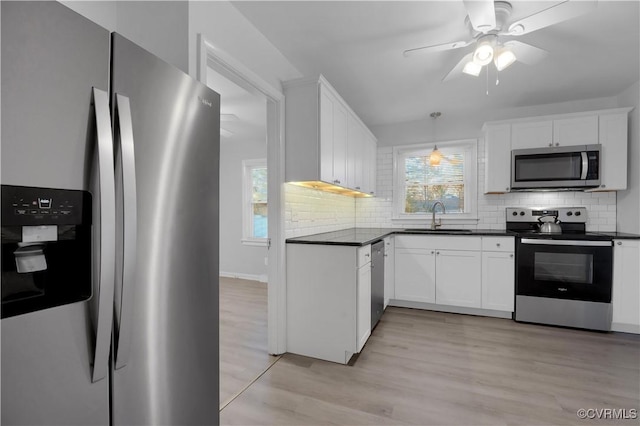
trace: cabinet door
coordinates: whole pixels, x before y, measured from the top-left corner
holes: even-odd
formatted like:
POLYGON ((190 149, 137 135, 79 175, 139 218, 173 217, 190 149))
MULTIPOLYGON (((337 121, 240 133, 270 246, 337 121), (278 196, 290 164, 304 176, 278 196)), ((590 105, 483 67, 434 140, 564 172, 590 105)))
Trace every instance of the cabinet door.
POLYGON ((319 119, 320 143, 320 180, 332 183, 334 179, 333 165, 334 127, 334 112, 333 114, 335 100, 325 87, 320 86, 320 115, 319 119))
POLYGON ((636 240, 614 240, 613 279, 612 301, 613 309, 612 321, 614 324, 611 328, 626 331, 640 333, 640 241, 636 240), (621 324, 627 327, 619 328, 621 324))
POLYGON ((514 265, 514 253, 502 252, 482 252, 482 300, 481 307, 487 309, 514 312, 514 297, 515 287, 514 278, 515 274, 514 265))
POLYGON ((412 301, 430 303, 435 303, 435 250, 423 249, 396 249, 395 254, 395 299, 407 301, 412 301))
POLYGON ((348 114, 347 119, 347 147, 346 170, 347 174, 346 179, 346 186, 350 188, 358 190, 361 185, 357 176, 358 172, 358 159, 362 157, 359 156, 361 133, 359 123, 352 114, 348 114))
POLYGON ((368 137, 368 146, 369 178, 368 180, 369 184, 369 194, 375 195, 376 191, 376 183, 377 161, 377 144, 375 138, 368 137))
POLYGON ((599 138, 601 146, 600 171, 601 173, 601 185, 599 189, 604 190, 623 190, 627 188, 627 152, 628 148, 627 121, 627 112, 620 114, 601 115, 599 118, 599 138))
POLYGON ((598 144, 598 116, 592 116, 578 117, 554 120, 553 123, 553 138, 554 146, 566 146, 579 145, 598 144))
POLYGON ((490 193, 504 193, 510 191, 511 171, 511 124, 503 124, 501 125, 487 125, 485 129, 485 194, 490 193))
POLYGON ((549 121, 532 122, 516 123, 512 124, 511 129, 512 134, 511 143, 511 149, 522 149, 548 147, 553 145, 553 128, 552 121, 548 120, 549 121))
POLYGON ((337 99, 334 104, 333 111, 333 178, 332 182, 341 186, 347 186, 347 155, 348 113, 346 108, 337 99))
POLYGON ((395 298, 394 289, 395 268, 394 253, 394 237, 391 236, 384 239, 385 247, 384 276, 384 308, 386 309, 390 299, 395 298))
POLYGON ((455 306, 481 308, 481 252, 464 251, 436 250, 436 303, 441 304, 455 306))
POLYGON ((357 352, 360 352, 370 335, 371 331, 371 263, 365 265, 358 270, 357 287, 357 317, 356 326, 358 343, 357 341, 357 352))

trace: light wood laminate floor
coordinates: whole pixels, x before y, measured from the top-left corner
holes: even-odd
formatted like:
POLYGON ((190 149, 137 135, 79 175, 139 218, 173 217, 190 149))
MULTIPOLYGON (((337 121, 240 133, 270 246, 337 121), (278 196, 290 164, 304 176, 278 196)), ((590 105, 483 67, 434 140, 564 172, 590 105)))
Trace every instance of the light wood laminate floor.
POLYGON ((510 320, 451 314, 400 308, 388 308, 353 367, 286 354, 221 412, 221 424, 253 425, 320 424, 363 425, 409 424, 420 425, 491 425, 638 424, 638 419, 598 421, 578 419, 576 410, 610 408, 640 411, 640 336, 618 333, 602 333, 517 323, 510 320))
POLYGON ((268 355, 267 340, 267 284, 253 281, 220 277, 219 309, 220 327, 220 401, 221 407, 239 393, 274 362, 279 358, 268 355))

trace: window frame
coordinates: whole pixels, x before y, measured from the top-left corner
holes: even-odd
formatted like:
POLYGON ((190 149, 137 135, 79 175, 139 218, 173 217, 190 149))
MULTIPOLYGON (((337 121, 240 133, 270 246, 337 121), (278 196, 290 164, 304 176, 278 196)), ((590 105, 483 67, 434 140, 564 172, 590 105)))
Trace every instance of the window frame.
POLYGON ((430 142, 411 145, 398 146, 393 148, 393 209, 392 222, 413 222, 418 221, 431 223, 432 213, 404 213, 406 187, 405 184, 406 178, 404 166, 404 158, 422 151, 431 151, 437 145, 439 150, 443 151, 453 148, 459 148, 465 152, 464 171, 465 213, 449 213, 442 215, 439 210, 436 214, 436 219, 442 219, 444 224, 477 224, 478 220, 477 204, 478 194, 477 190, 478 186, 478 163, 478 139, 464 139, 460 140, 430 142))
MULTIPOLYGON (((243 221, 242 244, 253 246, 268 246, 269 237, 267 232, 267 237, 263 238, 258 238, 253 236, 254 227, 253 226, 253 178, 252 173, 254 169, 261 168, 267 168, 267 159, 246 159, 242 161, 243 172, 242 173, 242 189, 243 187, 242 203, 243 221)), ((267 196, 267 205, 268 203, 268 194, 267 196)))

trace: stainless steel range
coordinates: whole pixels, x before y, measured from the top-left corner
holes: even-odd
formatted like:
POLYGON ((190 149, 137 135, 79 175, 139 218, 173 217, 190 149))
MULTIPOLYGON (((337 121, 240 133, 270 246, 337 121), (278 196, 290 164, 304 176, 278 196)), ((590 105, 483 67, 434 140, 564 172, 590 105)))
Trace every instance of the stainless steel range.
POLYGON ((587 210, 583 207, 561 207, 555 208, 506 208, 507 230, 518 233, 516 249, 516 300, 515 317, 516 321, 539 323, 605 331, 610 330, 611 322, 612 264, 613 250, 611 237, 602 234, 586 232, 587 210))

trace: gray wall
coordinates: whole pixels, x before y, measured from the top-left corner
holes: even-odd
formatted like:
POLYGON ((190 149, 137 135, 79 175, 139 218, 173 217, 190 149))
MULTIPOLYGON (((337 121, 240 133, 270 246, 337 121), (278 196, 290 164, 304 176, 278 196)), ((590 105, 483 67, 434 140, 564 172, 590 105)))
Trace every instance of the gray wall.
POLYGON ((189 55, 188 45, 189 37, 189 2, 183 1, 60 1, 65 5, 75 11, 111 31, 117 32, 169 63, 177 67, 187 73, 189 66, 189 55))
POLYGON ((242 219, 242 175, 243 171, 242 160, 266 158, 267 153, 266 134, 265 139, 258 141, 237 141, 232 138, 227 140, 223 139, 221 144, 220 189, 220 271, 221 275, 229 275, 266 281, 267 267, 264 260, 267 255, 267 248, 245 245, 241 243, 243 226, 242 219))

